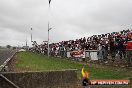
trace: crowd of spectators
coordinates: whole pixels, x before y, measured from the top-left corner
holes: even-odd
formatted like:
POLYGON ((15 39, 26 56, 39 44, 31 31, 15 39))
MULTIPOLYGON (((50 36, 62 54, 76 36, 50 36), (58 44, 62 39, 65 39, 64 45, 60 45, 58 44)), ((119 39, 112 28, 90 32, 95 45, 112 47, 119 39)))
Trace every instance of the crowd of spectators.
MULTIPOLYGON (((53 56, 67 57, 67 52, 69 51, 80 50, 84 51, 89 50, 96 50, 98 51, 97 55, 98 53, 98 59, 103 60, 107 60, 108 58, 108 54, 114 61, 114 59, 117 53, 119 55, 120 59, 125 58, 126 56, 126 51, 125 53, 126 47, 125 49, 125 44, 127 41, 131 41, 132 39, 132 30, 128 29, 129 30, 124 30, 117 32, 108 33, 99 35, 94 35, 90 37, 86 37, 74 40, 64 41, 57 43, 53 43, 49 45, 50 49, 49 47, 50 55, 53 56)), ((42 43, 44 44, 38 45, 34 40, 33 45, 32 51, 35 52, 42 53, 46 55, 47 55, 48 47, 47 43, 42 43)))

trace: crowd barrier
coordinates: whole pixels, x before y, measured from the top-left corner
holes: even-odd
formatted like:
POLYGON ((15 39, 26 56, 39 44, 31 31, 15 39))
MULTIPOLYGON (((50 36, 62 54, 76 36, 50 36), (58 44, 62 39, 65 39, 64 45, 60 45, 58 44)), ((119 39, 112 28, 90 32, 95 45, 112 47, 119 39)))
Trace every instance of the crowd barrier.
POLYGON ((98 54, 97 56, 98 50, 87 50, 85 51, 86 55, 86 58, 90 58, 92 60, 98 60, 98 54))
POLYGON ((67 51, 67 58, 75 57, 89 59, 94 60, 98 60, 98 54, 97 56, 98 50, 91 50, 79 51, 75 50, 77 51, 67 51), (74 52, 74 54, 72 56, 71 53, 74 52), (81 54, 81 52, 82 52, 82 53, 81 54))
MULTIPOLYGON (((113 59, 110 53, 110 51, 102 50, 98 51, 100 50, 83 50, 85 51, 80 50, 68 51, 65 50, 61 51, 50 52, 50 56, 57 57, 68 58, 73 60, 82 61, 90 61, 88 60, 96 61, 98 60, 102 62, 106 62, 107 63, 109 59, 109 61, 113 61, 113 62, 120 58, 120 61, 125 61, 124 64, 130 66, 132 66, 132 57, 131 59, 132 55, 132 49, 128 49, 124 51, 125 53, 125 54, 124 56, 122 52, 121 53, 117 52, 119 51, 118 49, 115 53, 115 57, 113 59), (125 57, 121 57, 120 53, 121 55, 125 57), (123 59, 125 60, 122 60, 123 59)), ((47 53, 43 53, 43 54, 47 55, 47 53)))

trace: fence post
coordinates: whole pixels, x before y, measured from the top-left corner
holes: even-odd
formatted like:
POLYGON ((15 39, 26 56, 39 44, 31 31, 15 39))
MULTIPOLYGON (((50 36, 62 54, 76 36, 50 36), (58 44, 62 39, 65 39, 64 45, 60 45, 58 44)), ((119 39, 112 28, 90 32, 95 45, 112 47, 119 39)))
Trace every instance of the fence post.
POLYGON ((127 59, 127 63, 128 67, 132 67, 132 50, 126 50, 127 59))

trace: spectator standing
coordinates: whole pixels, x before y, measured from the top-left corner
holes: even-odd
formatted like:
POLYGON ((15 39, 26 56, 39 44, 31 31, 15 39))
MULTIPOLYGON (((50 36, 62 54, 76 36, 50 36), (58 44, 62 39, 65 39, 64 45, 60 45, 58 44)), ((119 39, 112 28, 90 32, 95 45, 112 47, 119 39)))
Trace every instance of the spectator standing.
POLYGON ((113 63, 115 60, 116 51, 116 47, 115 44, 114 39, 110 39, 110 54, 112 58, 113 63))

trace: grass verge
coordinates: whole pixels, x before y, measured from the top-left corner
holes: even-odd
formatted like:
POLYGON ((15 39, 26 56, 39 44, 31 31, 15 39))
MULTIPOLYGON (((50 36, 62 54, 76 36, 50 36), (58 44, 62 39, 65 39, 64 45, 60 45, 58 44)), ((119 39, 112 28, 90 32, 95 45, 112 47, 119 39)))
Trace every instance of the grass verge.
MULTIPOLYGON (((15 65, 15 69, 19 69, 19 71, 39 71, 52 70, 56 70, 73 69, 77 69, 77 74, 79 79, 81 76, 81 69, 83 64, 79 64, 71 61, 69 60, 64 60, 66 59, 52 57, 48 58, 49 57, 40 54, 36 54, 31 52, 20 52, 16 54, 16 58, 17 62, 15 65)), ((116 68, 115 70, 115 68, 103 67, 103 68, 91 66, 88 64, 83 65, 85 66, 85 71, 86 69, 89 73, 89 78, 92 79, 127 79, 132 78, 132 70, 129 70, 120 68, 116 68)), ((112 87, 114 88, 118 88, 118 87, 112 87)), ((119 88, 122 88, 120 86, 119 88)), ((105 88, 104 86, 103 88, 105 88)), ((123 88, 125 88, 124 86, 123 88)))

